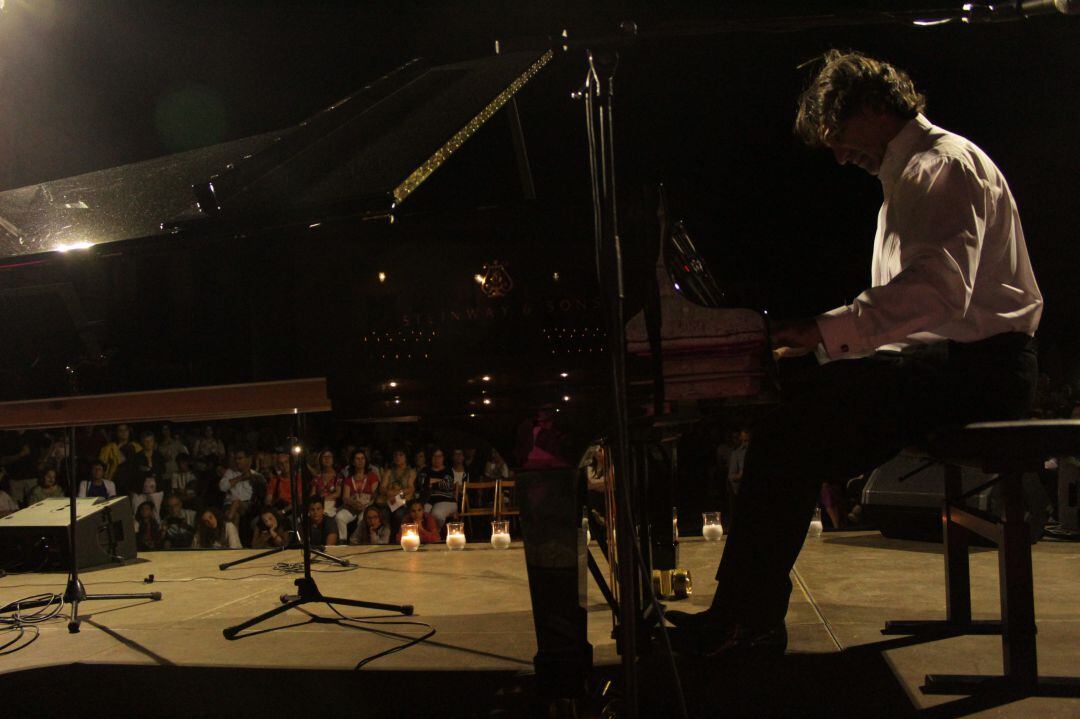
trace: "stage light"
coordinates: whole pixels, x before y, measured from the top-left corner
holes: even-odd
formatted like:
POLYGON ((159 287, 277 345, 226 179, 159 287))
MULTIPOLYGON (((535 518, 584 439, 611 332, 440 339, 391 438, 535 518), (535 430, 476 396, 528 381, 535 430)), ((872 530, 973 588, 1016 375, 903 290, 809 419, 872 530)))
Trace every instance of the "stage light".
POLYGON ((485 375, 481 377, 481 378, 483 382, 490 382, 491 380, 491 376, 487 375, 485 375))
POLYGON ((387 384, 392 388, 396 388, 398 385, 399 384, 395 381, 391 381, 387 384))
POLYGON ((490 398, 484 398, 481 402, 485 405, 491 405, 492 401, 490 398))
POLYGON ((302 446, 299 444, 297 444, 292 447, 292 451, 294 455, 299 456, 302 452, 302 446))
POLYGON ((564 395, 562 399, 563 399, 564 402, 569 402, 571 398, 569 395, 564 395))
POLYGON ((479 274, 475 274, 473 279, 476 283, 481 285, 484 283, 485 279, 483 275, 479 274))
POLYGON ((378 281, 381 283, 385 283, 385 282, 387 278, 387 274, 381 271, 377 273, 378 281))
POLYGON ((568 378, 568 372, 561 372, 560 375, 561 378, 568 378))

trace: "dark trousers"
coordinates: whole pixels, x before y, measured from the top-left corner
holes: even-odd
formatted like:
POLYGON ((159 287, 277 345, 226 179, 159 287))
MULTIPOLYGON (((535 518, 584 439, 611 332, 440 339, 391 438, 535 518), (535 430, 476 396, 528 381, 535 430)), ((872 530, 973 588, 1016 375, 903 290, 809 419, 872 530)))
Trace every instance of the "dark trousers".
POLYGON ((1010 332, 972 343, 943 342, 911 348, 901 353, 878 353, 867 359, 834 362, 815 369, 807 383, 789 393, 785 385, 785 402, 755 428, 747 456, 733 524, 717 574, 719 584, 712 604, 726 619, 752 626, 769 626, 784 620, 792 586, 788 575, 802 546, 823 481, 847 479, 877 467, 936 428, 984 420, 999 420, 1021 418, 1031 406, 1037 379, 1037 363, 1034 339, 1010 332))

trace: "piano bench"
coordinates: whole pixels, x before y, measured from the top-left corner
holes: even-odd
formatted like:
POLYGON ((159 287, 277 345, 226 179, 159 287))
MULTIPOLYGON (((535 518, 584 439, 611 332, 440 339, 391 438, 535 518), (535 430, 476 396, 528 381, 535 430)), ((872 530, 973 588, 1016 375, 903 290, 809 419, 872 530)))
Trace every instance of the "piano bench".
POLYGON ((1075 420, 1025 421, 979 423, 932 432, 915 451, 928 459, 945 465, 945 499, 942 512, 942 525, 945 565, 946 619, 942 621, 887 621, 882 634, 953 636, 968 634, 1001 634, 1004 676, 927 675, 922 691, 928 694, 962 694, 993 687, 1034 694, 1038 679, 1030 532, 1025 517, 1021 478, 1024 473, 1039 471, 1048 458, 1080 454, 1080 421, 1075 420), (994 543, 998 547, 1001 618, 995 621, 972 621, 971 610, 968 546, 972 532, 994 543), (986 488, 985 484, 966 493, 962 490, 961 467, 973 467, 998 476, 990 482, 1000 483, 1003 512, 1000 517, 966 506, 965 499, 986 488))

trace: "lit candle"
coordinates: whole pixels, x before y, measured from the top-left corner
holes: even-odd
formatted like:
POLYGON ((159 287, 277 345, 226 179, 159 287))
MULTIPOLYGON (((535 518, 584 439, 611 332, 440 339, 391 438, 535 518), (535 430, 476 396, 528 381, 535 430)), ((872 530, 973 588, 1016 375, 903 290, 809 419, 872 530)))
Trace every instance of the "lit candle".
POLYGON ((492 524, 491 543, 494 548, 499 549, 504 549, 508 548, 511 542, 509 531, 509 522, 506 520, 493 520, 492 524))
POLYGON ((702 536, 708 541, 715 541, 720 540, 723 536, 723 529, 719 512, 705 512, 703 516, 702 536))
POLYGON ((402 529, 401 546, 404 551, 411 552, 417 551, 420 545, 420 539, 415 524, 403 524, 402 529))
POLYGON ((464 525, 460 522, 449 522, 447 525, 447 533, 446 542, 448 549, 453 550, 464 549, 466 542, 466 538, 464 532, 464 525))

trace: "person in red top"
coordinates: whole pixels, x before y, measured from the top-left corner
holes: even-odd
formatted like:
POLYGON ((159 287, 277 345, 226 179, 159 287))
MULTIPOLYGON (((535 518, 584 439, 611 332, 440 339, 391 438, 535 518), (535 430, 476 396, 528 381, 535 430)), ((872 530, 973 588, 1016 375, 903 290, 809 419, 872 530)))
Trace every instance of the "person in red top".
POLYGON ((352 452, 349 465, 344 472, 344 477, 341 483, 342 493, 342 505, 335 515, 340 537, 348 537, 347 527, 350 523, 363 515, 365 509, 372 504, 379 485, 379 474, 368 468, 366 453, 358 448, 352 452))
POLYGON ((272 467, 267 482, 267 504, 280 511, 287 511, 291 508, 292 492, 289 471, 289 453, 280 448, 275 453, 272 467))
MULTIPOLYGON (((410 501, 409 511, 402 523, 415 523, 421 543, 438 543, 441 539, 438 524, 433 516, 424 511, 424 503, 418 499, 410 501)), ((399 529, 397 536, 397 543, 401 542, 401 530, 399 529)))

